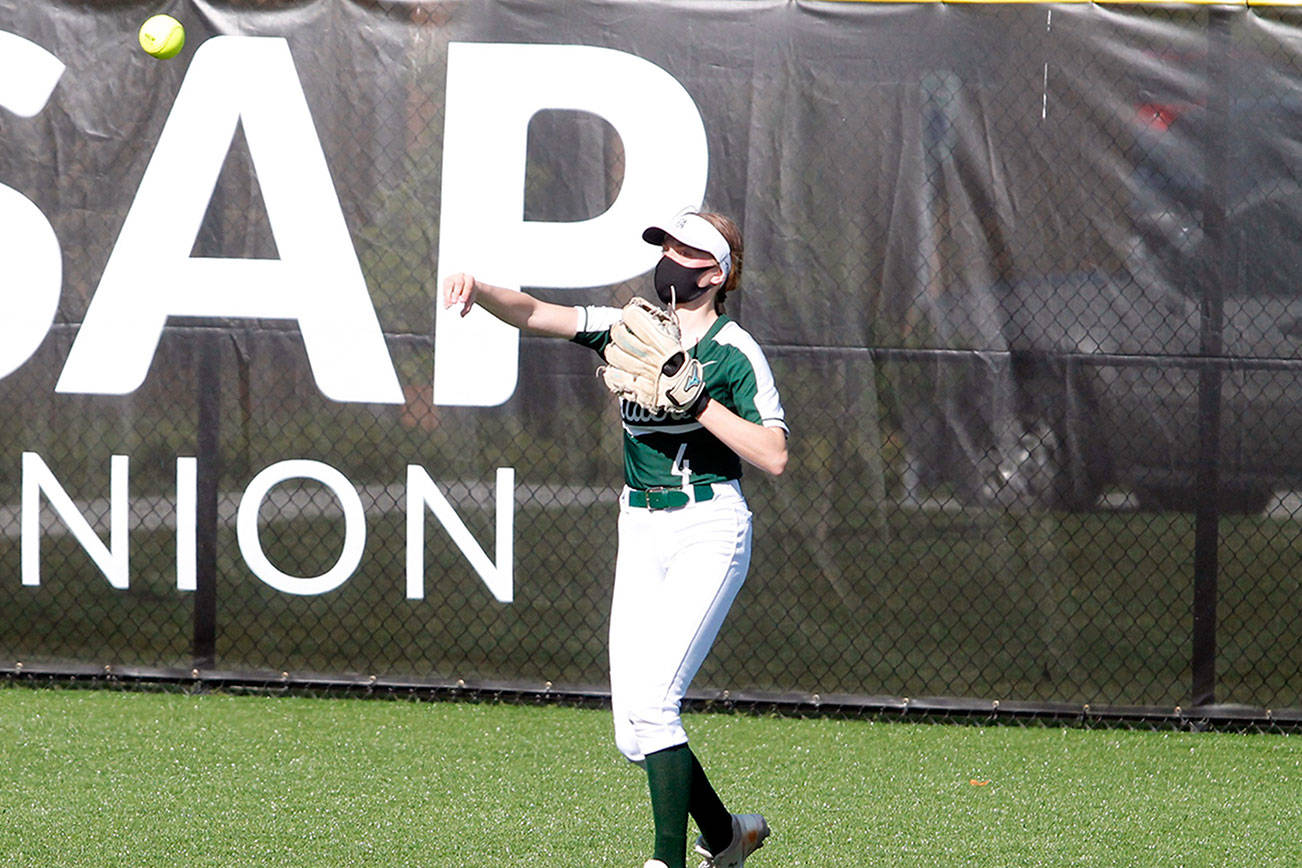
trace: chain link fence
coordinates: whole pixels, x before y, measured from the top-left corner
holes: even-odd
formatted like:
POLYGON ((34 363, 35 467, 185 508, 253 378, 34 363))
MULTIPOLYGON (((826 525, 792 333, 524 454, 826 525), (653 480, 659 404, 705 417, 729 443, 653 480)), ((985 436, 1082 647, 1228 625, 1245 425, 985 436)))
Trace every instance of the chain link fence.
MULTIPOLYGON (((381 686, 600 697, 606 688, 605 644, 621 461, 618 411, 593 375, 596 357, 568 343, 522 337, 516 391, 498 407, 435 404, 433 312, 440 206, 448 44, 471 42, 601 45, 648 60, 678 79, 702 111, 711 155, 706 205, 738 217, 747 239, 743 287, 728 309, 766 347, 792 427, 788 473, 743 478, 757 523, 751 575, 695 685, 697 701, 956 713, 1295 721, 1302 712, 1302 447, 1301 161, 1302 13, 1289 8, 693 3, 176 3, 190 40, 178 61, 161 64, 125 50, 146 3, 0 3, 0 26, 55 52, 68 68, 45 111, 28 120, 0 112, 0 180, 39 206, 62 243, 62 295, 45 342, 0 382, 0 670, 13 672, 122 673, 260 684, 381 686), (294 321, 171 317, 141 387, 125 395, 60 393, 57 383, 193 51, 215 34, 286 37, 404 398, 401 404, 344 403, 325 398, 294 321), (511 576, 509 602, 473 562, 467 546, 511 576), (443 495, 455 520, 435 510, 425 479, 443 495)), ((548 224, 600 215, 619 195, 625 168, 621 136, 596 114, 561 109, 538 112, 527 127, 524 219, 548 224)), ((274 260, 280 252, 250 140, 237 128, 190 256, 274 260)), ((646 289, 643 278, 593 289, 530 289, 566 304, 617 304, 646 289)))

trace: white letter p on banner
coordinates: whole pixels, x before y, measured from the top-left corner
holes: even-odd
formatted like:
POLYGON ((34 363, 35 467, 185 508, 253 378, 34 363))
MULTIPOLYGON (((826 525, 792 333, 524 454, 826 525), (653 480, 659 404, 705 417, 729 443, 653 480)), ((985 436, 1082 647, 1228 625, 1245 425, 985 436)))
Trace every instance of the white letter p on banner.
MULTIPOLYGON (((693 99, 676 79, 650 62, 625 52, 591 46, 454 43, 449 45, 437 286, 440 293, 445 276, 466 271, 487 283, 514 289, 524 287, 579 288, 615 283, 639 275, 653 266, 660 252, 640 239, 644 227, 702 201, 708 172, 708 151, 704 125, 693 99), (620 137, 625 155, 624 177, 616 199, 605 213, 587 220, 559 224, 523 220, 528 124, 533 115, 548 108, 590 112, 608 121, 620 137)), ((437 302, 434 395, 437 404, 487 406, 503 403, 515 391, 518 363, 518 333, 478 308, 462 319, 458 310, 443 311, 441 299, 437 302)))

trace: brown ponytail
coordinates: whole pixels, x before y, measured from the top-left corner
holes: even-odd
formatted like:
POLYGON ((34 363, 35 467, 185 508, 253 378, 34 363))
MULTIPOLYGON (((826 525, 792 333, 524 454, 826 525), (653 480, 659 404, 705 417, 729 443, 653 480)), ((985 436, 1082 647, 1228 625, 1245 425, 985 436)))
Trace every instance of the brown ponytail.
POLYGON ((717 314, 725 314, 726 295, 739 289, 743 263, 744 249, 741 232, 735 222, 726 216, 713 212, 698 212, 700 216, 716 228, 728 243, 731 254, 731 265, 728 276, 715 298, 714 306, 717 314))

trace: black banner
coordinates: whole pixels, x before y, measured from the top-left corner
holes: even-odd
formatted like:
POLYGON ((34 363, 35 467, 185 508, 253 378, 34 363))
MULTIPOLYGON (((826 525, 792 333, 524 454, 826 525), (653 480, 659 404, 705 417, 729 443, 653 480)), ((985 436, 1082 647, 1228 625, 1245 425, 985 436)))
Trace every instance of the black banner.
POLYGON ((952 698, 1124 706, 1302 707, 1297 549, 1302 485, 1302 291, 1302 60, 1299 12, 1288 7, 904 4, 829 2, 201 2, 0 2, 0 667, 97 665, 350 676, 603 690, 620 442, 618 417, 586 350, 436 310, 440 278, 460 269, 567 304, 617 304, 650 291, 643 225, 689 204, 734 215, 746 235, 743 285, 728 310, 765 346, 787 409, 793 459, 783 477, 744 476, 758 531, 751 575, 696 686, 708 694, 952 698), (170 60, 147 56, 136 40, 141 22, 163 10, 185 25, 185 46, 170 60))

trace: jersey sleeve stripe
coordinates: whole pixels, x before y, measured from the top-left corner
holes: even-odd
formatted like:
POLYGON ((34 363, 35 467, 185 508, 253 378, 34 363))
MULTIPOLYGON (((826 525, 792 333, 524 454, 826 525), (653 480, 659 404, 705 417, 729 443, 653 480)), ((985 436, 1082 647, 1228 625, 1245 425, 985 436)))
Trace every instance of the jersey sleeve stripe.
POLYGON ((715 336, 715 341, 721 344, 733 347, 742 353, 751 367, 755 378, 756 392, 754 400, 756 409, 765 425, 773 424, 778 425, 789 432, 785 422, 785 414, 771 369, 759 345, 751 335, 734 322, 731 322, 715 336))

